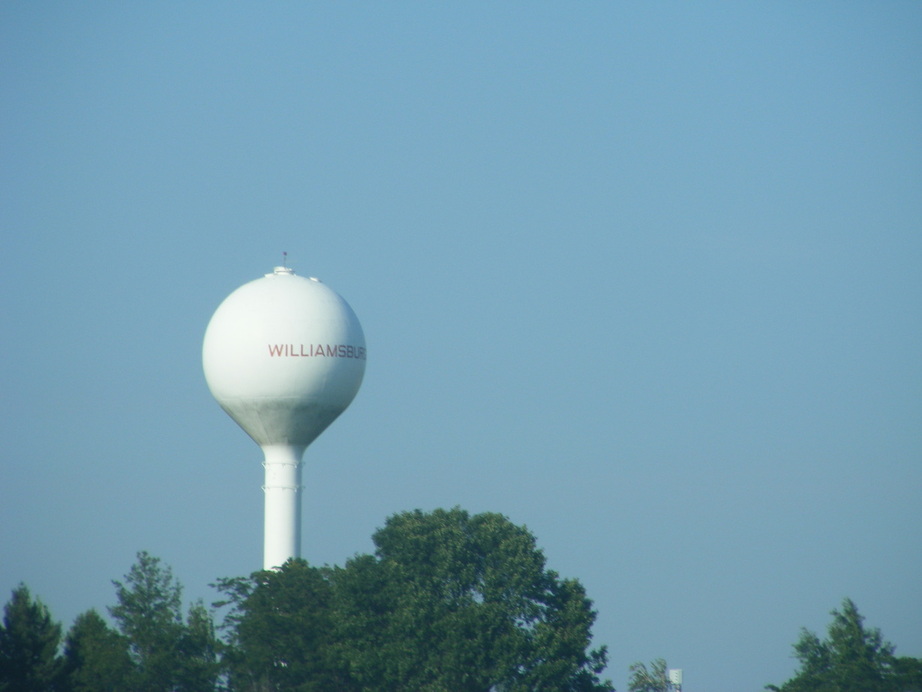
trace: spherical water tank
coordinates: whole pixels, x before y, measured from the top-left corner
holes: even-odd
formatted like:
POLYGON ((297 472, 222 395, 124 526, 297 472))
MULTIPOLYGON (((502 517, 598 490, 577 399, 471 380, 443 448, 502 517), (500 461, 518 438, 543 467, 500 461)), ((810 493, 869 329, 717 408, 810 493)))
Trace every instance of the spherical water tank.
POLYGON ((364 375, 366 360, 365 338, 357 317, 345 300, 317 279, 299 277, 291 269, 279 267, 271 274, 246 284, 229 295, 217 309, 206 330, 203 348, 203 362, 205 377, 212 394, 228 414, 260 445, 283 444, 306 447, 347 408, 357 393, 364 375))

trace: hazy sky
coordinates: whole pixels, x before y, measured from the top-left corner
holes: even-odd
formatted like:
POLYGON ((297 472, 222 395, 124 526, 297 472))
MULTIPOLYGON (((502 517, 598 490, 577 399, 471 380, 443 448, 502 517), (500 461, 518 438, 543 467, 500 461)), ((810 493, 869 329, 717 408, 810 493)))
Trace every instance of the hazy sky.
POLYGON ((262 453, 211 399, 201 372, 201 337, 214 308, 235 288, 272 270, 285 250, 296 272, 319 277, 349 300, 364 325, 369 351, 365 382, 352 407, 306 452, 303 553, 314 564, 337 564, 372 547, 370 536, 395 511, 453 506, 501 513, 534 531, 552 569, 582 581, 599 611, 595 643, 610 646, 609 677, 625 691, 630 663, 661 657, 685 671, 685 692, 753 692, 792 675, 791 649, 802 625, 821 633, 845 596, 907 656, 922 653, 922 3, 855 3, 107 3, 3 2, 0 6, 0 276, 3 469, 0 478, 0 600, 23 580, 65 626, 90 606, 104 610, 140 549, 170 564, 189 598, 213 599, 210 581, 260 569, 262 557, 262 453))

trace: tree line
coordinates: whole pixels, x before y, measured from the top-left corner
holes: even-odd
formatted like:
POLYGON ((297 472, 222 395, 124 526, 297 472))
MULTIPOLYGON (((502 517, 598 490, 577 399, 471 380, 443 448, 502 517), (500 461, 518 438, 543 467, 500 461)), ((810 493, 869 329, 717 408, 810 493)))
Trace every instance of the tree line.
POLYGON ((496 513, 471 514, 458 509, 394 514, 374 535, 374 555, 357 555, 340 567, 315 567, 302 560, 291 560, 280 569, 221 579, 214 584, 221 597, 210 609, 198 601, 183 612, 181 586, 160 559, 142 551, 123 581, 115 581, 116 604, 108 608, 111 624, 94 609, 78 616, 66 634, 24 584, 18 587, 5 607, 0 633, 0 692, 122 692, 267 692, 276 690, 364 692, 408 691, 435 692, 614 691, 610 682, 599 678, 607 663, 606 647, 591 649, 591 631, 596 615, 581 583, 550 571, 532 533, 496 513))
MULTIPOLYGON (((607 648, 590 649, 596 613, 580 582, 550 571, 532 533, 496 513, 470 514, 457 508, 426 513, 417 511, 393 515, 374 535, 375 554, 354 556, 341 567, 315 567, 302 560, 291 560, 279 569, 216 580, 218 599, 209 609, 199 600, 183 611, 181 585, 160 559, 142 551, 124 579, 114 581, 116 601, 106 619, 94 609, 78 615, 66 635, 41 601, 20 584, 4 608, 0 634, 0 692, 411 692, 614 692, 611 681, 599 678, 607 664, 607 648)), ((825 640, 805 629, 792 648, 801 667, 789 681, 765 687, 771 692, 922 692, 922 659, 899 657, 877 629, 867 627, 855 604, 847 598, 833 616, 825 640)), ((671 692, 665 659, 656 659, 648 666, 637 662, 630 667, 629 692, 671 692)))
MULTIPOLYGON (((770 692, 922 692, 922 659, 896 656, 894 645, 883 639, 880 629, 866 627, 855 603, 847 597, 843 602, 840 610, 833 610, 826 638, 822 640, 814 633, 804 628, 793 647, 799 668, 791 679, 780 685, 768 684, 764 689, 770 692)), ((668 667, 665 659, 659 658, 651 662, 650 666, 640 662, 630 665, 629 692, 674 692, 667 676, 668 667)))

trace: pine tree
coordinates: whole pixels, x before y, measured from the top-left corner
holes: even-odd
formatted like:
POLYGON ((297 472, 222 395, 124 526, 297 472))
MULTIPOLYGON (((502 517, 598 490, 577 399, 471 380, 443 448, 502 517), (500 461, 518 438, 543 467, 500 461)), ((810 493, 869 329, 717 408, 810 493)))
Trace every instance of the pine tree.
POLYGON ((200 602, 190 608, 188 622, 184 622, 182 614, 182 587, 174 578, 169 567, 161 564, 161 560, 142 551, 123 582, 114 580, 118 604, 109 609, 121 633, 128 641, 130 655, 136 669, 134 691, 139 692, 200 692, 214 689, 218 673, 215 635, 210 616, 200 602))
POLYGON ((52 620, 47 607, 37 599, 33 600, 27 587, 21 583, 13 592, 11 599, 4 608, 3 624, 0 628, 0 692, 47 692, 61 689, 62 662, 58 655, 61 633, 61 626, 52 620))
POLYGON ((117 692, 134 688, 134 668, 129 653, 128 640, 110 627, 94 609, 78 615, 66 638, 64 651, 65 671, 69 692, 117 692))

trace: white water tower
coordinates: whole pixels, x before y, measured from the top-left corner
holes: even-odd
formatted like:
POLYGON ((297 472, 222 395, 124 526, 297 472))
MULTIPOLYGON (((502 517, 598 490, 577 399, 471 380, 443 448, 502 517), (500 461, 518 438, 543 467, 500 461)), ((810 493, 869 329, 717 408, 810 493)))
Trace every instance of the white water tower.
POLYGON ((677 692, 681 692, 683 679, 683 673, 682 669, 669 669, 668 672, 669 681, 673 689, 677 692))
POLYGON ((203 365, 206 382, 218 403, 263 450, 265 474, 264 570, 279 567, 290 557, 300 557, 300 501, 302 457, 307 447, 348 407, 359 389, 365 372, 366 348, 363 332, 357 317, 345 300, 317 279, 297 276, 292 270, 284 266, 235 290, 218 307, 206 329, 203 346, 203 365))

